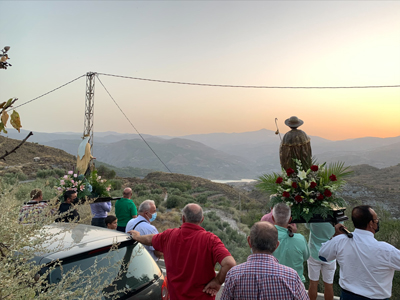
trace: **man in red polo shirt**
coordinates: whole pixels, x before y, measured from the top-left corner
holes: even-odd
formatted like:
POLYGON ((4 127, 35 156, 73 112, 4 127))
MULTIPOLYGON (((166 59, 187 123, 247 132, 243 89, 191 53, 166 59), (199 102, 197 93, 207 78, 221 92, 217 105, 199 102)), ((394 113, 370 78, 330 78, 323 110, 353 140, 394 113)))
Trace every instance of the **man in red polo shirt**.
POLYGON ((204 219, 202 208, 198 205, 192 203, 185 206, 182 212, 182 220, 183 224, 179 228, 169 229, 161 233, 141 236, 139 232, 133 230, 129 232, 134 239, 145 245, 152 246, 158 251, 163 252, 167 272, 168 288, 171 299, 215 299, 215 297, 225 279, 226 274, 236 263, 234 259, 218 237, 200 226, 204 219), (214 267, 217 262, 221 265, 221 269, 217 275, 215 275, 214 267))

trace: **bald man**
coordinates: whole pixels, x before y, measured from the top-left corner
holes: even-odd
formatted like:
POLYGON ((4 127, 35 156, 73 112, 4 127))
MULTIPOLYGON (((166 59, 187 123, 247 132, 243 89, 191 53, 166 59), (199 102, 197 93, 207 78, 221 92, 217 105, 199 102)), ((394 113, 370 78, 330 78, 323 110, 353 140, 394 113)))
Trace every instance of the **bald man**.
POLYGON ((272 254, 279 246, 278 235, 278 229, 271 223, 262 221, 254 224, 251 229, 250 235, 247 239, 249 245, 252 250, 252 254, 247 258, 247 262, 234 267, 228 272, 221 300, 248 299, 261 299, 280 300, 284 299, 303 300, 310 300, 300 278, 296 271, 279 263, 277 259, 272 254))
POLYGON ((140 232, 133 230, 129 232, 133 238, 143 244, 149 246, 153 246, 155 250, 163 252, 167 274, 168 288, 171 299, 178 300, 188 299, 205 300, 215 299, 215 296, 224 282, 226 274, 236 263, 234 259, 218 237, 200 226, 204 219, 202 208, 196 204, 192 203, 185 206, 182 212, 182 224, 180 228, 169 229, 161 233, 140 236, 140 232), (222 266, 217 276, 215 273, 214 268, 217 262, 222 266))
POLYGON ((125 233, 126 226, 129 221, 133 218, 137 218, 137 210, 136 206, 131 198, 133 193, 131 188, 125 188, 123 192, 123 197, 116 201, 115 208, 115 213, 118 220, 117 225, 117 230, 125 233))

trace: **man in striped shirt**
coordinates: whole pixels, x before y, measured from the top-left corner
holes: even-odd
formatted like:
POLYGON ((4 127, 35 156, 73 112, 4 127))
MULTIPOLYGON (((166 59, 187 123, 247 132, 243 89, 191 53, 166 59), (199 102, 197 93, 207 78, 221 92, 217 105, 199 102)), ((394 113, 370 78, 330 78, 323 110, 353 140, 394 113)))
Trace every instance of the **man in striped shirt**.
POLYGON ((279 245, 278 236, 278 232, 274 225, 268 222, 256 222, 251 229, 250 235, 247 239, 253 254, 248 257, 247 262, 234 267, 227 273, 224 289, 220 300, 231 300, 235 299, 248 300, 262 300, 266 299, 273 300, 308 300, 309 297, 299 276, 296 271, 291 268, 281 265, 278 261, 272 254, 279 245))

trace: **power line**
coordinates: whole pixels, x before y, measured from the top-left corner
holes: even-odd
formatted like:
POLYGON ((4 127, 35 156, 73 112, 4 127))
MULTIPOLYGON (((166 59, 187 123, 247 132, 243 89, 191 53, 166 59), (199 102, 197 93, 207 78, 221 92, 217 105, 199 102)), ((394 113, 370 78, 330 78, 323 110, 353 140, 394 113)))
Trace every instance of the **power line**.
POLYGON ((56 88, 50 91, 35 98, 25 102, 15 107, 10 108, 9 110, 15 109, 22 106, 34 101, 55 91, 77 80, 87 75, 85 74, 84 74, 56 88))
POLYGON ((196 83, 186 82, 172 81, 153 79, 135 77, 119 75, 110 74, 102 73, 97 73, 98 75, 102 75, 114 77, 130 79, 137 80, 155 82, 164 83, 185 85, 200 86, 217 87, 232 88, 248 88, 271 89, 352 89, 375 88, 396 88, 400 87, 400 85, 381 85, 359 86, 324 86, 320 87, 314 86, 254 86, 232 85, 215 84, 201 83, 196 83))
POLYGON ((153 153, 158 159, 165 167, 171 174, 172 172, 168 167, 161 159, 147 142, 144 138, 135 127, 127 116, 109 92, 100 79, 97 74, 97 79, 98 79, 100 83, 113 101, 121 112, 125 117, 134 129, 145 143, 153 153))

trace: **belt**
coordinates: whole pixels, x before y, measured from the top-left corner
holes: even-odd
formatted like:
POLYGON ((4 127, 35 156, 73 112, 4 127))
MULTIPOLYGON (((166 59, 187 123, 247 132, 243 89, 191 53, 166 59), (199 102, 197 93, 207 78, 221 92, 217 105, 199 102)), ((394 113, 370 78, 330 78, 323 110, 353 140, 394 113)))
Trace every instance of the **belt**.
POLYGON ((342 288, 341 287, 342 292, 349 295, 357 297, 356 299, 359 300, 389 300, 387 299, 374 299, 362 296, 346 290, 342 288))

